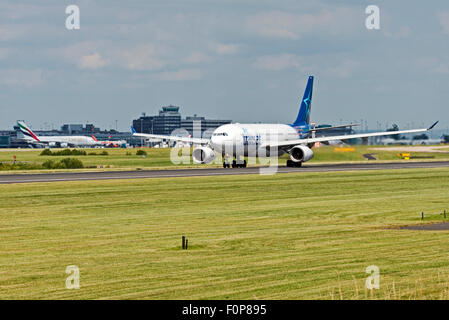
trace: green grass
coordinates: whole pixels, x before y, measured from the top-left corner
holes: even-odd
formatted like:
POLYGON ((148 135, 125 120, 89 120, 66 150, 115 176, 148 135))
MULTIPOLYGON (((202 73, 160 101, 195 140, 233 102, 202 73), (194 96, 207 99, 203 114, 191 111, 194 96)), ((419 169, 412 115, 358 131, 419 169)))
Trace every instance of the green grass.
POLYGON ((394 227, 409 224, 420 224, 421 211, 425 211, 427 222, 442 221, 441 211, 449 208, 449 169, 414 169, 414 170, 281 174, 270 176, 232 176, 25 184, 0 185, 0 299, 316 299, 384 299, 449 298, 449 256, 447 252, 448 231, 419 231, 399 230, 394 227), (365 270, 370 264, 380 267, 381 287, 371 293, 364 289, 366 276, 365 270), (78 265, 81 276, 81 290, 65 290, 65 268, 70 265, 78 265), (189 238, 189 250, 180 250, 182 234, 189 238))
MULTIPOLYGON (((147 157, 137 156, 135 149, 106 149, 109 155, 101 155, 100 152, 104 151, 104 149, 83 149, 88 153, 96 152, 98 155, 74 156, 69 157, 80 159, 86 167, 101 167, 130 169, 154 167, 168 167, 173 165, 170 161, 170 149, 145 149, 149 154, 147 157), (131 155, 127 155, 126 152, 131 153, 131 155)), ((29 150, 19 149, 14 150, 10 149, 10 150, 0 152, 0 162, 5 161, 12 161, 15 154, 17 161, 30 162, 30 163, 41 164, 47 160, 59 160, 64 158, 66 156, 40 156, 42 149, 29 150)))
MULTIPOLYGON (((208 167, 221 167, 221 160, 208 165, 199 165, 193 164, 190 157, 190 163, 176 165, 170 161, 170 155, 171 149, 143 148, 147 153, 146 157, 136 155, 136 149, 107 149, 108 155, 90 155, 82 156, 70 155, 70 157, 80 159, 86 168, 100 168, 108 170, 120 170, 124 169, 133 170, 137 168, 149 169, 164 168, 195 167, 201 168, 208 167)), ((336 152, 333 146, 326 146, 318 148, 314 148, 315 156, 308 164, 330 162, 345 162, 349 161, 360 162, 367 162, 362 154, 369 153, 375 153, 380 161, 400 160, 396 151, 378 150, 370 150, 371 146, 356 146, 354 152, 336 152)), ((24 149, 12 149, 0 151, 0 162, 11 162, 15 154, 17 161, 26 163, 37 168, 47 160, 61 160, 65 156, 40 156, 42 149, 36 149, 32 150, 24 149)), ((421 156, 430 156, 437 160, 449 159, 449 146, 446 153, 430 152, 412 152, 412 155, 421 156)), ((285 155, 279 160, 280 165, 284 165, 289 156, 285 155)), ((99 153, 98 149, 84 149, 88 154, 94 152, 99 153)), ((249 161, 250 165, 254 164, 254 158, 249 161)), ((57 153, 57 148, 52 150, 57 153)))

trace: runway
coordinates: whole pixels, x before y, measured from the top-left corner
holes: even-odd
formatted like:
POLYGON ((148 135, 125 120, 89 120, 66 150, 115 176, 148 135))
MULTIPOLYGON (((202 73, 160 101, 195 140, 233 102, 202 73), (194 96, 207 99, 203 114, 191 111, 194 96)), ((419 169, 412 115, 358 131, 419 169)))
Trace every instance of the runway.
POLYGON ((157 178, 170 178, 183 177, 206 176, 243 175, 244 174, 283 174, 303 172, 321 172, 344 171, 371 170, 399 169, 418 168, 428 168, 449 167, 449 161, 434 161, 430 162, 400 162, 378 163, 335 164, 304 165, 300 168, 277 167, 279 168, 257 167, 226 169, 221 168, 201 169, 146 170, 126 171, 82 172, 52 173, 30 174, 10 174, 0 175, 0 184, 27 183, 50 182, 73 181, 103 180, 126 179, 157 178))

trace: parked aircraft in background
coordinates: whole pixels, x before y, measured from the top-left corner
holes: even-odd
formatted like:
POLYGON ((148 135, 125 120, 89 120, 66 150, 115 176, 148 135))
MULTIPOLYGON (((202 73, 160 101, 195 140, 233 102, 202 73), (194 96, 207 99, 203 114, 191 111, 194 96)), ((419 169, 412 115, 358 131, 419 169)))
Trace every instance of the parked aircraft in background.
MULTIPOLYGON (((433 128, 438 121, 428 128, 389 132, 382 132, 315 137, 317 130, 310 123, 310 117, 314 76, 309 76, 305 91, 296 120, 291 124, 242 124, 238 123, 222 125, 215 130, 210 139, 159 135, 155 134, 137 133, 132 126, 132 131, 135 136, 154 139, 155 138, 191 143, 198 145, 192 152, 192 158, 195 163, 211 163, 216 157, 216 152, 225 157, 230 156, 237 159, 232 162, 232 167, 246 167, 246 161, 239 158, 247 156, 252 157, 280 156, 287 153, 291 156, 286 166, 299 167, 303 163, 313 158, 314 154, 311 148, 316 142, 324 142, 369 137, 424 132, 433 128)), ((319 130, 333 129, 337 127, 319 128, 319 130)), ((227 162, 222 165, 227 168, 227 162)))
POLYGON ((437 139, 400 139, 396 140, 391 138, 388 138, 380 140, 380 144, 385 145, 433 145, 440 144, 444 143, 443 138, 437 139))
POLYGON ((106 147, 112 148, 125 147, 126 147, 127 143, 127 141, 125 140, 97 140, 97 138, 93 135, 91 135, 92 139, 97 142, 106 147))
POLYGON ((38 145, 53 147, 83 147, 100 146, 101 144, 90 137, 84 136, 38 136, 22 121, 16 121, 20 131, 23 135, 22 139, 31 144, 38 145))

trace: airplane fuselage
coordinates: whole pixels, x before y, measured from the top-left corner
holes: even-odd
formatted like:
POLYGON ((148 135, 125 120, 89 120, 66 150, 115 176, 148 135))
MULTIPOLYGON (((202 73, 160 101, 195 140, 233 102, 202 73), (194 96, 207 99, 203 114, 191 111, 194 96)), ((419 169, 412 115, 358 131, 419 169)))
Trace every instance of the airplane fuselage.
POLYGON ((90 137, 84 136, 39 136, 39 139, 41 143, 48 144, 65 144, 73 146, 88 146, 99 145, 99 143, 95 141, 90 137))
MULTIPOLYGON (((261 152, 260 147, 271 142, 279 142, 298 139, 300 136, 296 128, 289 125, 281 124, 227 124, 217 128, 213 133, 211 139, 211 145, 214 150, 219 153, 223 154, 246 156, 260 156, 261 152)), ((279 151, 283 154, 282 150, 279 151)))

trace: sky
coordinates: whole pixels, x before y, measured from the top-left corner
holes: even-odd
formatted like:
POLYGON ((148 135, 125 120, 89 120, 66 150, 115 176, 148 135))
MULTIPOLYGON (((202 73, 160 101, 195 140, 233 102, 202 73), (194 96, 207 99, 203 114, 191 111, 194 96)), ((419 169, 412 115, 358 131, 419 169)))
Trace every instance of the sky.
POLYGON ((311 119, 318 124, 362 123, 372 129, 383 128, 395 122, 403 129, 427 126, 440 119, 439 128, 449 128, 449 2, 445 0, 424 1, 288 0, 133 0, 83 1, 68 0, 15 1, 3 0, 0 4, 0 129, 11 129, 17 120, 25 120, 32 129, 58 128, 64 123, 92 123, 104 129, 128 130, 130 123, 143 112, 154 115, 164 105, 178 105, 183 116, 196 114, 214 119, 231 119, 236 122, 292 123, 296 117, 308 76, 315 75, 311 119), (78 5, 80 12, 80 28, 75 31, 66 29, 66 6, 78 5), (380 10, 380 29, 367 29, 365 7, 376 4, 380 10))

